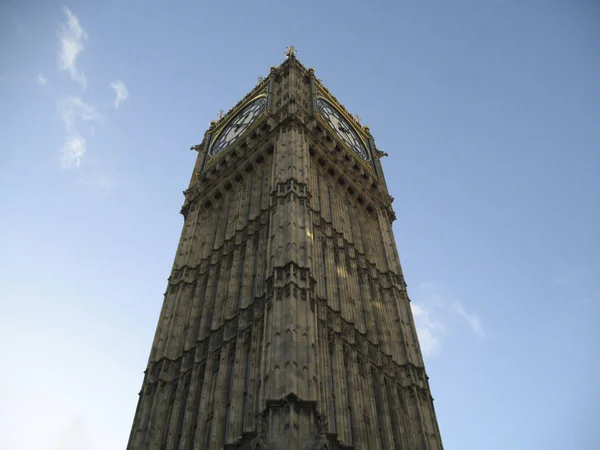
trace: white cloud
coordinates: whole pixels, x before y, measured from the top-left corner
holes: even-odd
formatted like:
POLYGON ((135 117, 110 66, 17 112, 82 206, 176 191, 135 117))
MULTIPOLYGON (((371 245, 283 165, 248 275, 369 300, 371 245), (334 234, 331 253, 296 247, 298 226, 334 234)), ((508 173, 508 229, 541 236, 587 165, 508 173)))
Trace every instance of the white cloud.
MULTIPOLYGON (((78 96, 69 95, 57 103, 57 113, 65 128, 65 134, 64 143, 61 150, 62 155, 61 163, 64 168, 79 168, 86 154, 87 148, 86 137, 95 135, 94 122, 102 117, 93 104, 87 103, 78 96), (88 131, 82 127, 83 123, 88 123, 88 131)), ((88 35, 82 26, 78 17, 65 7, 63 10, 66 17, 59 30, 59 47, 58 60, 60 69, 69 73, 71 79, 80 84, 82 88, 86 88, 87 78, 78 66, 78 59, 84 48, 88 35)), ((82 184, 100 188, 109 192, 116 185, 116 181, 110 177, 104 176, 94 178, 92 182, 86 181, 82 184)), ((128 90, 121 80, 110 83, 117 95, 113 105, 117 109, 121 101, 128 98, 128 90)), ((41 86, 47 83, 47 79, 41 73, 36 79, 41 86)))
POLYGON ((78 18, 67 8, 63 8, 67 18, 67 22, 61 26, 59 34, 59 43, 60 47, 59 54, 59 67, 68 72, 73 80, 77 82, 85 89, 86 85, 86 78, 84 73, 78 69, 76 63, 78 56, 84 49, 84 41, 87 40, 87 35, 80 23, 78 18))
POLYGON ((67 132, 73 131, 75 128, 78 121, 90 121, 101 117, 94 107, 83 101, 80 97, 74 96, 69 96, 59 102, 57 106, 59 115, 65 125, 67 132))
POLYGON ((455 302, 453 305, 455 311, 463 318, 464 318, 472 330, 480 339, 484 339, 485 335, 481 321, 481 320, 477 314, 467 312, 463 304, 459 302, 455 302))
POLYGON ((441 322, 440 310, 444 303, 442 299, 434 285, 430 283, 424 283, 417 286, 414 292, 414 297, 419 300, 415 300, 411 301, 411 307, 419 339, 421 349, 424 355, 432 355, 439 351, 441 344, 441 336, 446 330, 446 326, 441 322))
POLYGON ((110 85, 115 91, 116 97, 113 103, 115 109, 118 109, 120 102, 127 99, 129 95, 128 91, 123 81, 118 80, 111 83, 110 85))
POLYGON ((442 339, 450 328, 454 329, 458 324, 458 316, 462 321, 462 325, 466 324, 479 339, 485 339, 485 334, 481 319, 477 314, 468 311, 463 304, 446 291, 441 292, 436 285, 429 283, 423 283, 418 285, 412 294, 413 299, 411 306, 423 354, 427 356, 438 352, 442 346, 442 339))
POLYGON ((43 75, 39 74, 37 76, 37 80, 38 84, 42 85, 46 85, 48 81, 43 75))
POLYGON ((419 339, 420 346, 423 354, 428 355, 435 354, 440 349, 440 334, 444 332, 445 328, 443 324, 436 319, 434 310, 430 307, 412 302, 411 307, 415 322, 419 339))
POLYGON ((76 168, 80 166, 83 157, 86 151, 86 141, 81 135, 74 134, 66 136, 64 145, 62 149, 63 156, 62 157, 62 166, 65 168, 76 168))
POLYGON ((82 121, 91 121, 101 117, 94 107, 88 104, 78 97, 74 96, 69 96, 59 102, 57 106, 58 114, 64 124, 66 133, 65 140, 62 150, 62 166, 65 168, 76 168, 80 166, 83 157, 86 151, 86 141, 78 130, 78 124, 82 121))

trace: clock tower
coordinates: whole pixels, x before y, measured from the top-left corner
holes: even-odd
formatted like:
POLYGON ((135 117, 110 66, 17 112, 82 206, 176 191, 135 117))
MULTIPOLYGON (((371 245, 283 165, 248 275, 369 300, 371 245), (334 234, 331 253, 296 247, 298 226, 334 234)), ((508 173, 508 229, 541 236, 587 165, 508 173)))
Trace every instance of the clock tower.
POLYGON ((182 209, 184 224, 150 354, 127 448, 131 450, 234 450, 353 450, 442 450, 441 438, 392 229, 395 216, 379 159, 385 154, 377 149, 369 131, 298 60, 291 46, 284 61, 226 114, 210 124, 201 144, 192 147, 198 155, 182 209))

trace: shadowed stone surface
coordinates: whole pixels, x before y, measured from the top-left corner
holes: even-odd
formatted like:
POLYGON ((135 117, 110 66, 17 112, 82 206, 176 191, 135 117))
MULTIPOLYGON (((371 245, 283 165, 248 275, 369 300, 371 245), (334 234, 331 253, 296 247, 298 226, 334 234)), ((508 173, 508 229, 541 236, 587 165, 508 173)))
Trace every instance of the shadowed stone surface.
POLYGON ((379 160, 385 154, 376 149, 368 128, 361 125, 297 59, 292 48, 283 64, 274 68, 238 105, 211 125, 201 144, 191 147, 199 153, 182 210, 185 221, 158 324, 127 448, 131 450, 219 450, 223 449, 266 450, 342 450, 443 449, 392 228, 394 214, 379 160), (336 115, 330 117, 317 105, 328 104, 336 115), (368 155, 367 161, 351 148, 355 144, 368 155))

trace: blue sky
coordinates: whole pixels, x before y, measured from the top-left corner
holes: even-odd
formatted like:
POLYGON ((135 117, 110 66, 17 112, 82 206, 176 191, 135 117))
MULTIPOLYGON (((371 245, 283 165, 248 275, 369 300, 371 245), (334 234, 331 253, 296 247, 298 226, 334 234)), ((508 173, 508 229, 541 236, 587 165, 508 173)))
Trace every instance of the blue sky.
POLYGON ((383 161, 398 218, 394 228, 424 352, 446 450, 600 449, 600 279, 600 4, 592 1, 504 1, 356 2, 352 1, 250 2, 59 2, 26 0, 0 3, 0 322, 0 358, 0 449, 113 450, 124 449, 182 223, 179 211, 195 159, 189 147, 200 142, 209 122, 234 105, 273 66, 281 63, 288 44, 347 108, 369 126, 379 148, 389 154, 383 161))

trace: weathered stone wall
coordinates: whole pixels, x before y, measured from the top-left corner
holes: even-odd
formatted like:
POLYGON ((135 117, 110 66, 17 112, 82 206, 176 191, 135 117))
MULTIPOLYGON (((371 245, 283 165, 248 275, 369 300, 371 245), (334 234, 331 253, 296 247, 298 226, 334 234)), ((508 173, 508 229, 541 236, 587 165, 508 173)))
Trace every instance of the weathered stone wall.
POLYGON ((385 182, 376 170, 358 163, 313 116, 315 77, 292 57, 251 93, 268 90, 268 112, 241 139, 208 165, 204 143, 198 146, 198 160, 182 211, 185 221, 162 308, 127 449, 219 450, 225 448, 301 450, 343 448, 359 450, 442 449, 441 441, 391 226, 394 216, 385 182))

